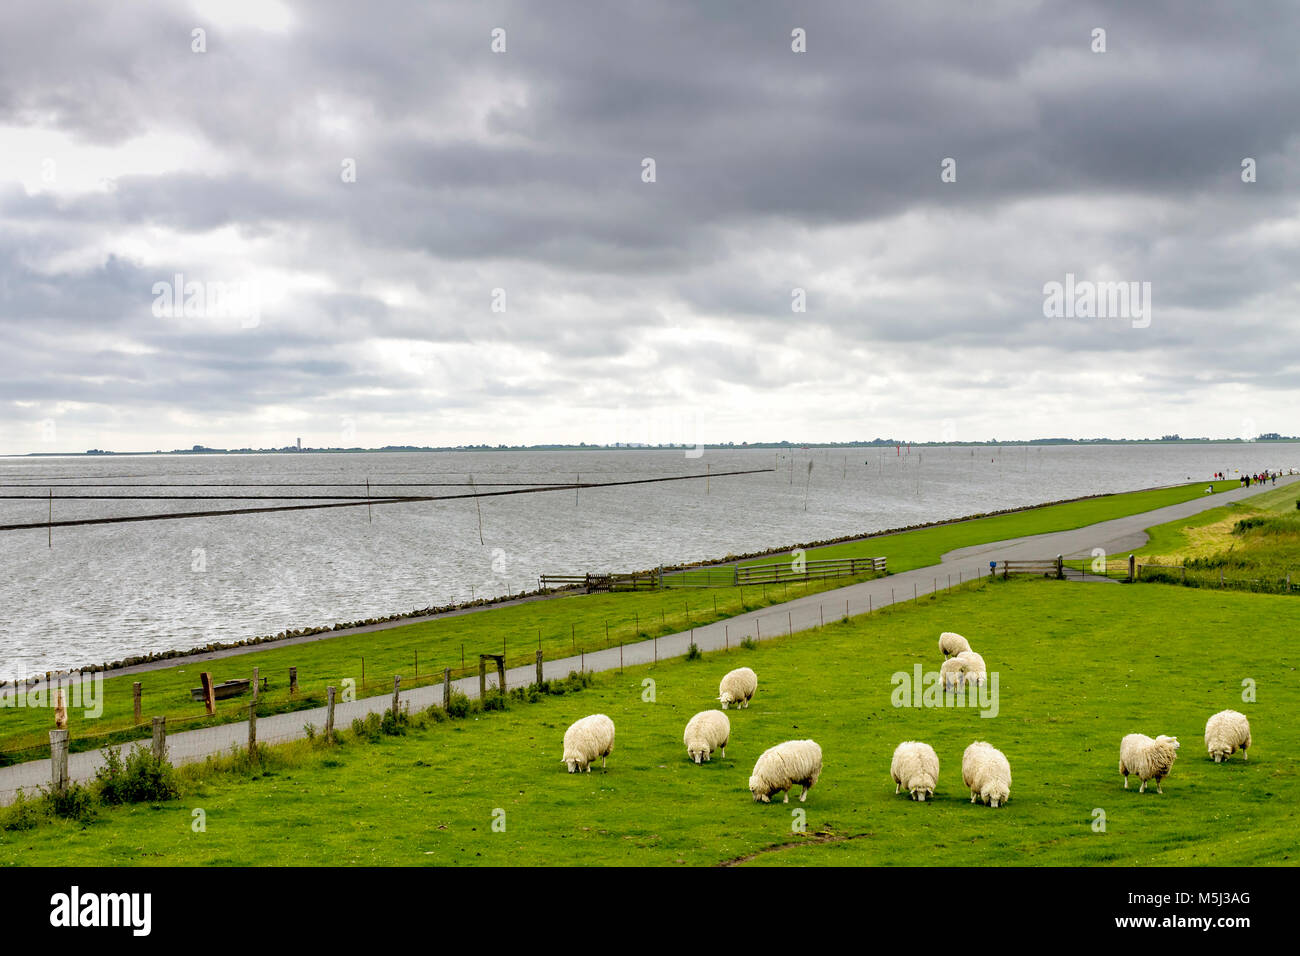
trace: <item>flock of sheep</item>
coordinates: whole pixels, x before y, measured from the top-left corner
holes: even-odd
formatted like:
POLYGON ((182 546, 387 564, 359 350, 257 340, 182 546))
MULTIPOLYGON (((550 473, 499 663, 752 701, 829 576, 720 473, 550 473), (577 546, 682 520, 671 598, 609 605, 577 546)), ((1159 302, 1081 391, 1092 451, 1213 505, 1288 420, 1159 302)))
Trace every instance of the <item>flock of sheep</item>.
MULTIPOLYGON (((797 784, 803 788, 800 797, 802 802, 822 771, 822 751, 813 740, 794 740, 781 743, 767 750, 759 757, 748 783, 755 801, 769 802, 772 795, 781 792, 788 803, 790 789, 797 784)), ((757 676, 751 668, 744 667, 728 672, 719 683, 719 699, 723 709, 703 711, 694 715, 686 725, 683 740, 689 758, 697 764, 710 760, 714 750, 724 757, 730 734, 730 722, 724 711, 733 705, 738 709, 747 708, 757 689, 757 676)), ((562 760, 570 773, 590 771, 595 759, 601 759, 603 769, 614 746, 615 728, 612 720, 604 714, 594 714, 573 722, 564 735, 562 760)))
MULTIPOLYGON (((814 740, 789 740, 768 749, 760 756, 748 781, 754 801, 768 802, 778 792, 788 804, 790 789, 797 784, 803 788, 799 798, 802 803, 822 772, 822 750, 814 740)), ((758 687, 755 671, 744 666, 725 674, 718 689, 723 710, 708 710, 695 714, 686 725, 683 739, 689 758, 698 764, 709 760, 716 749, 725 759, 731 724, 724 711, 731 706, 747 709, 758 687)), ((995 809, 1004 805, 1010 797, 1011 769, 1006 756, 986 741, 974 741, 962 754, 962 778, 974 804, 979 801, 995 809)), ((1179 745, 1177 737, 1128 734, 1121 741, 1119 768, 1126 790, 1130 773, 1142 780, 1140 792, 1154 779, 1158 793, 1174 762, 1179 745)), ((598 757, 604 769, 614 746, 614 721, 602 713, 582 718, 571 725, 564 735, 562 760, 570 773, 588 771, 598 757)), ((935 794, 939 773, 939 757, 928 743, 904 740, 894 751, 890 771, 897 793, 906 788, 911 798, 922 802, 935 794)), ((988 676, 983 658, 972 650, 966 638, 953 632, 943 632, 938 643, 945 657, 941 670, 944 687, 982 683, 988 676)), ((1205 730, 1205 745, 1217 764, 1241 749, 1244 761, 1252 743, 1248 719, 1238 711, 1226 710, 1209 717, 1205 730)))

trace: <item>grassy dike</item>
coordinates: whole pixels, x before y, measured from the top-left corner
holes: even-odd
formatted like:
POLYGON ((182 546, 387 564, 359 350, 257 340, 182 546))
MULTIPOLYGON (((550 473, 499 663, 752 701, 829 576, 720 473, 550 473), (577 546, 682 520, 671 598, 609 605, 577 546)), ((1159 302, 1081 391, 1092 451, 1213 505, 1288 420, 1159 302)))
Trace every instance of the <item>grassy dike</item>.
MULTIPOLYGON (((246 718, 247 698, 220 703, 215 718, 207 718, 189 695, 203 669, 211 671, 216 682, 250 675, 254 665, 272 682, 258 709, 262 716, 322 705, 326 687, 349 678, 357 681, 358 695, 384 693, 397 673, 407 688, 440 678, 442 667, 453 667, 460 677, 461 654, 474 668, 479 653, 506 653, 512 666, 529 662, 539 645, 548 658, 601 649, 609 644, 629 643, 698 626, 805 594, 838 587, 863 578, 843 578, 795 585, 628 594, 568 595, 356 634, 346 634, 295 645, 268 644, 216 661, 170 665, 141 674, 105 678, 103 716, 87 720, 79 710, 68 711, 74 751, 147 736, 149 716, 166 715, 171 732, 246 718), (132 684, 138 680, 143 684, 145 726, 134 726, 132 684), (290 666, 297 667, 300 694, 290 700, 286 677, 290 666), (421 674, 414 673, 418 654, 421 674)), ((936 563, 944 552, 973 544, 1075 528, 1192 499, 1203 493, 1204 484, 1193 484, 1092 498, 864 539, 809 550, 808 558, 886 555, 892 572, 936 563)), ((47 734, 53 720, 50 709, 0 707, 0 765, 48 756, 47 734)), ((1229 481, 1217 483, 1222 489, 1237 485, 1229 481)))
POLYGON ((1163 587, 1014 580, 985 583, 748 648, 597 675, 588 689, 364 743, 290 745, 291 759, 192 779, 178 801, 99 810, 91 823, 45 822, 30 830, 0 830, 0 863, 15 865, 428 865, 610 864, 709 865, 744 859, 751 864, 1115 865, 1285 865, 1297 862, 1300 795, 1299 657, 1292 636, 1300 623, 1300 604, 1284 597, 1163 587), (946 628, 964 633, 999 677, 998 716, 986 719, 973 709, 895 707, 891 674, 939 668, 938 633, 946 628), (805 804, 754 804, 745 785, 760 751, 784 739, 817 739, 825 751, 824 775, 805 804), (751 709, 729 712, 733 733, 727 756, 698 767, 686 758, 680 734, 691 714, 712 706, 721 673, 742 663, 757 670, 760 686, 751 709), (1124 790, 1116 767, 1119 739, 1132 731, 1179 736, 1183 748, 1161 795, 1124 790), (1002 810, 971 805, 959 778, 962 749, 979 738, 1005 751, 1014 772, 1011 800, 1002 810), (610 714, 619 729, 608 771, 568 776, 560 763, 562 731, 573 719, 595 711, 610 714), (905 738, 929 741, 940 755, 941 771, 934 802, 920 805, 896 794, 888 772, 892 748, 905 738), (1226 707, 1248 713, 1256 742, 1249 762, 1212 763, 1200 739, 1207 716, 1226 707), (1257 703, 1242 703, 1242 680, 1257 681, 1257 703), (806 810, 806 831, 792 830, 795 809, 806 810), (206 832, 193 831, 194 810, 206 814, 206 832))

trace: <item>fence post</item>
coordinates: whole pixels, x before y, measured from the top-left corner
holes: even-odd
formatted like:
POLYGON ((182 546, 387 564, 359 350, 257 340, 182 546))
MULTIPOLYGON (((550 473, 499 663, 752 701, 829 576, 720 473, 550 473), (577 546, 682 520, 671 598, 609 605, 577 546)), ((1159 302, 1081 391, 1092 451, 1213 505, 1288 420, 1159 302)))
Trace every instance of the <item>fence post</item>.
POLYGON ((539 687, 543 682, 543 653, 541 649, 536 650, 536 681, 539 687))
POLYGON ((255 752, 257 743, 256 733, 257 719, 256 707, 257 703, 259 683, 259 668, 254 666, 252 680, 253 692, 249 707, 248 736, 248 748, 250 755, 255 752))
POLYGON ((53 792, 62 793, 66 789, 68 781, 68 756, 69 730, 49 730, 49 735, 51 755, 51 784, 53 792))
POLYGON ((153 716, 152 721, 152 751, 155 758, 160 761, 166 758, 166 743, 165 716, 153 716))
POLYGON ((133 682, 133 689, 134 724, 139 725, 142 720, 142 682, 133 682))
POLYGON ((480 701, 486 700, 486 660, 483 655, 480 655, 479 664, 479 669, 480 701))
POLYGON ((499 693, 503 698, 507 693, 506 677, 505 658, 503 654, 502 657, 497 659, 497 666, 499 685, 499 693))
POLYGON ((290 696, 296 696, 297 690, 297 670, 296 666, 291 666, 289 669, 289 685, 290 696))
POLYGON ((211 716, 215 714, 215 694, 210 672, 202 672, 200 676, 204 694, 204 701, 207 715, 211 716))
POLYGON ((1058 554, 1056 558, 1056 568, 1058 580, 1064 580, 1063 558, 1062 554, 1058 554))
POLYGON ((1130 554, 1128 559, 1129 565, 1129 583, 1136 581, 1136 562, 1134 554, 1130 554))
POLYGON ((451 692, 451 683, 450 668, 444 668, 443 675, 444 695, 444 709, 449 708, 451 692))
POLYGON ((392 709, 394 720, 398 719, 400 715, 400 675, 394 675, 392 709))
POLYGON ((336 688, 332 685, 327 687, 327 709, 325 729, 325 735, 327 739, 332 739, 334 724, 336 692, 336 688))

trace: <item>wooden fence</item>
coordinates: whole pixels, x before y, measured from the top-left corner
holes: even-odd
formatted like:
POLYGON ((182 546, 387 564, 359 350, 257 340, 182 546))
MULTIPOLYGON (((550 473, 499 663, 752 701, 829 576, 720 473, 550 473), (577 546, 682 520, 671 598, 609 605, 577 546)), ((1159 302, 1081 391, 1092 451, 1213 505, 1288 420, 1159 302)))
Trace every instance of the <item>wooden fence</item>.
POLYGON ((793 559, 757 564, 689 568, 667 572, 662 568, 644 572, 571 575, 543 575, 538 578, 540 589, 583 588, 589 591, 633 591, 680 588, 732 587, 804 581, 834 577, 887 573, 886 557, 856 557, 849 558, 813 560, 793 559))

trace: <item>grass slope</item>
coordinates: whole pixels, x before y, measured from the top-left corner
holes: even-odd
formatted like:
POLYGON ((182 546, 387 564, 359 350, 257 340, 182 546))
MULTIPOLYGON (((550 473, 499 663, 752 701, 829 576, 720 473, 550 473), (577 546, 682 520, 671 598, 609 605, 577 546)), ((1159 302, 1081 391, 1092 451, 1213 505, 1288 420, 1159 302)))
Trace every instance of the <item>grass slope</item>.
POLYGON ((1282 597, 1152 586, 1031 581, 994 582, 743 650, 600 675, 587 691, 362 745, 306 750, 301 763, 255 778, 214 776, 177 802, 104 811, 88 826, 58 822, 19 832, 0 831, 0 863, 48 865, 421 864, 712 864, 749 857, 752 864, 1292 865, 1297 858, 1300 681, 1294 640, 1300 604, 1282 597), (1000 676, 1000 714, 990 720, 971 710, 892 707, 893 672, 938 668, 937 635, 946 628, 964 633, 1000 676), (817 739, 825 751, 824 776, 805 804, 753 804, 745 784, 758 753, 781 740, 805 737, 817 739), (727 758, 697 767, 686 759, 681 729, 693 713, 712 706, 721 673, 742 663, 756 668, 761 684, 751 709, 730 713, 733 731, 727 758), (1177 734, 1183 746, 1163 795, 1124 790, 1117 769, 1118 740, 1131 731, 1177 734), (960 780, 961 750, 974 739, 986 739, 1008 754, 1014 781, 1010 803, 1000 811, 971 805, 960 780), (608 772, 568 776, 559 762, 562 731, 574 718, 607 712, 619 729, 608 772), (918 804, 895 794, 887 771, 893 747, 903 739, 923 739, 935 746, 943 766, 934 803, 918 804), (1207 716, 1228 707, 1249 715, 1256 743, 1248 765, 1235 756, 1224 766, 1209 761, 1200 739, 1207 716), (1241 681, 1258 681, 1258 703, 1242 703, 1241 681), (806 833, 791 832, 795 809, 807 811, 806 833), (190 829, 195 808, 206 810, 207 831, 190 829), (505 832, 493 832, 494 809, 504 811, 505 832), (655 681, 656 702, 643 700, 647 679, 655 681), (1105 812, 1106 832, 1093 832, 1097 810, 1105 812))

